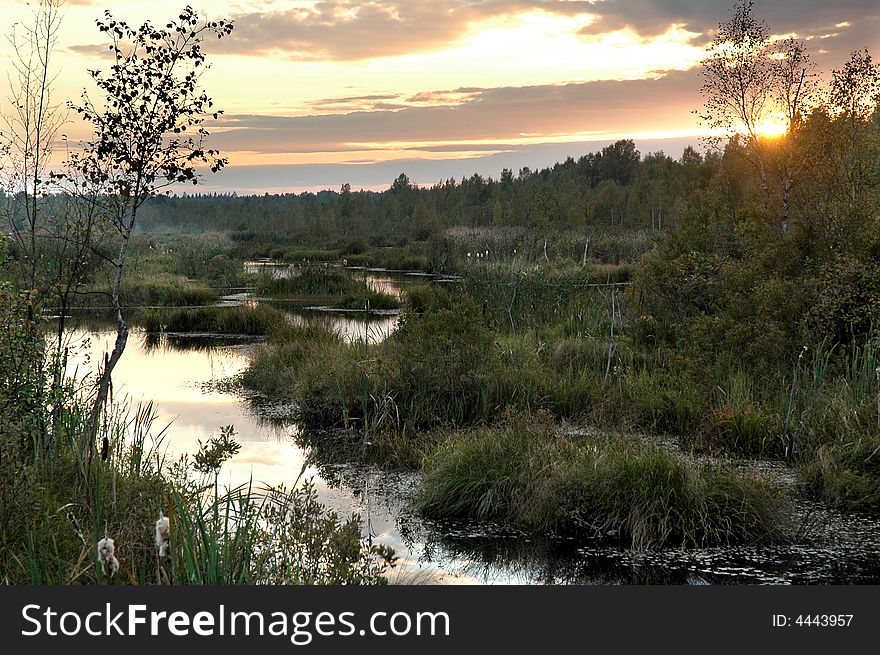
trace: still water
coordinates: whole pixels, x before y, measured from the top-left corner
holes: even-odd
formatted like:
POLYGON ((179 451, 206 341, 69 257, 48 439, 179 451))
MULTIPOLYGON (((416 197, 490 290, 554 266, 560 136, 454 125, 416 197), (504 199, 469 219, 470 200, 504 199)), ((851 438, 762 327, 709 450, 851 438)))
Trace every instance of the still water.
MULTIPOLYGON (((550 538, 534 540, 512 531, 485 524, 427 524, 414 515, 409 506, 417 474, 390 473, 371 466, 321 462, 297 441, 297 425, 272 419, 271 409, 237 395, 222 384, 245 368, 261 342, 247 338, 163 336, 155 341, 141 331, 132 331, 127 349, 114 373, 114 396, 134 403, 152 402, 157 417, 154 432, 167 426, 163 445, 169 458, 197 451, 199 442, 217 434, 221 426, 234 425, 241 450, 221 469, 220 484, 295 485, 311 478, 322 502, 345 517, 355 511, 362 516, 364 538, 393 547, 400 558, 398 570, 391 573, 391 581, 421 583, 669 583, 684 584, 765 583, 863 583, 880 581, 880 524, 867 518, 840 515, 814 504, 801 503, 798 509, 799 536, 792 545, 781 546, 670 550, 644 554, 598 544, 586 545, 550 538)), ((291 322, 316 322, 351 339, 382 340, 395 328, 397 316, 353 316, 327 312, 289 309, 291 322)), ((82 376, 112 348, 114 334, 111 330, 79 329, 72 334, 70 370, 82 376)), ((385 291, 420 282, 417 277, 371 271, 370 282, 385 291)), ((792 475, 780 465, 766 464, 781 478, 792 475)))

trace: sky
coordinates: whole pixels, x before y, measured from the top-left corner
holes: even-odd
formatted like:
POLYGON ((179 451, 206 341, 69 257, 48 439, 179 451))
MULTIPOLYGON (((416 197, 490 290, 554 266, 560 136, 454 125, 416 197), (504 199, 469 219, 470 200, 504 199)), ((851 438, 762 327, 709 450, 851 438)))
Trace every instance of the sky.
MULTIPOLYGON (((717 23, 726 19, 733 0, 549 0, 529 2, 515 0, 227 1, 189 0, 203 17, 234 20, 234 34, 206 46, 211 67, 202 82, 224 115, 209 126, 211 144, 231 160, 224 172, 205 178, 202 191, 291 192, 341 187, 383 189, 401 172, 423 186, 476 173, 497 177, 502 169, 537 168, 597 150, 619 138, 634 138, 642 153, 661 150, 675 157, 705 131, 692 111, 700 106, 698 66, 717 23)), ((813 58, 825 73, 845 62, 851 50, 867 47, 880 57, 880 2, 876 0, 766 0, 756 2, 756 14, 766 19, 774 35, 793 35, 806 40, 813 58)), ((67 0, 52 65, 58 74, 53 91, 56 102, 77 98, 89 84, 87 68, 107 69, 107 45, 93 22, 106 10, 134 25, 149 19, 161 25, 178 14, 184 1, 153 0, 119 3, 67 0)), ((0 0, 0 11, 10 31, 16 21, 27 21, 32 8, 23 1, 0 0)), ((71 140, 88 137, 88 131, 73 119, 64 128, 71 140)), ((0 60, 8 70, 11 45, 0 42, 0 60)))

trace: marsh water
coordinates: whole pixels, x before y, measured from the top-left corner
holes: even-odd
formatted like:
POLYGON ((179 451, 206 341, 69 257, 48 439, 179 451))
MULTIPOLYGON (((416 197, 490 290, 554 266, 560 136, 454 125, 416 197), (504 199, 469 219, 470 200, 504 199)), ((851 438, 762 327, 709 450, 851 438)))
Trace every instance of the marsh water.
MULTIPOLYGON (((114 375, 114 397, 136 403, 152 402, 156 418, 154 433, 165 427, 162 446, 169 458, 196 451, 200 442, 218 433, 221 426, 234 425, 241 450, 221 469, 220 484, 295 485, 311 479, 322 502, 345 517, 356 511, 362 518, 364 538, 393 547, 401 560, 390 580, 413 583, 674 583, 679 584, 774 583, 876 583, 880 578, 880 524, 865 517, 843 515, 803 501, 796 510, 797 538, 785 546, 666 550, 643 554, 603 544, 576 543, 551 536, 537 540, 501 527, 479 523, 435 524, 421 521, 410 508, 417 473, 395 473, 356 463, 323 461, 304 441, 296 423, 276 418, 287 414, 271 404, 244 397, 225 382, 245 368, 260 342, 257 338, 211 335, 190 336, 169 334, 156 338, 135 329, 114 375)), ((397 321, 396 314, 347 314, 293 306, 285 308, 293 322, 319 324, 350 339, 380 340, 392 333, 397 321)), ((114 331, 94 327, 77 329, 72 336, 70 371, 82 375, 112 347, 114 331)), ((375 270, 358 271, 373 288, 397 295, 407 286, 426 282, 424 276, 375 270)), ((780 463, 763 462, 760 469, 784 483, 793 483, 792 472, 780 463)), ((228 295, 223 303, 255 302, 246 292, 228 295)), ((275 266, 261 261, 251 266, 275 266)))

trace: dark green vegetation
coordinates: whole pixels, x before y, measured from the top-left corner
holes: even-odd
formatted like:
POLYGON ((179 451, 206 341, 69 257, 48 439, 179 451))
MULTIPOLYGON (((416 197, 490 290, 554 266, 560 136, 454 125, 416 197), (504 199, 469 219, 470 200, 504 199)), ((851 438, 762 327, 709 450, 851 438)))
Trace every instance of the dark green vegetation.
POLYGON ((216 306, 147 311, 142 316, 141 321, 148 332, 157 332, 162 331, 175 332, 215 333, 235 335, 265 335, 283 330, 287 324, 284 313, 263 304, 246 304, 233 307, 216 307, 216 306))
MULTIPOLYGON (((245 291, 253 298, 281 302, 286 306, 321 306, 344 310, 396 310, 400 305, 396 298, 370 288, 360 272, 324 263, 306 264, 289 267, 275 267, 282 273, 274 276, 257 268, 257 272, 248 272, 244 265, 252 254, 222 233, 197 235, 136 235, 128 246, 132 269, 121 287, 122 305, 131 312, 133 322, 152 332, 162 330, 173 332, 207 332, 265 335, 284 322, 283 314, 266 304, 252 301, 238 307, 216 307, 222 295, 245 291)), ((84 280, 84 286, 75 295, 73 309, 109 310, 107 295, 97 289, 106 288, 106 278, 111 272, 100 268, 84 280)))
MULTIPOLYGON (((688 149, 679 161, 660 152, 641 158, 632 140, 624 140, 578 160, 570 159, 544 170, 504 171, 497 180, 475 175, 460 181, 448 180, 429 188, 416 188, 404 174, 397 178, 387 192, 352 191, 347 184, 338 192, 254 196, 210 195, 152 199, 144 208, 144 229, 159 232, 171 229, 197 232, 223 229, 241 244, 251 244, 257 255, 296 262, 345 258, 350 265, 367 265, 406 269, 443 265, 443 254, 429 248, 410 248, 411 244, 443 240, 449 228, 508 228, 513 232, 525 230, 518 238, 543 250, 543 239, 559 231, 604 228, 651 231, 675 223, 682 213, 677 203, 694 189, 707 185, 716 156, 710 156, 710 166, 695 149, 688 149)), ((584 249, 584 240, 570 252, 574 259, 580 259, 584 249)))
POLYGON ((358 274, 339 266, 329 266, 325 263, 321 264, 290 266, 285 272, 284 276, 258 275, 254 291, 259 296, 314 305, 326 305, 337 309, 364 310, 368 309, 383 310, 397 309, 399 305, 397 299, 387 294, 371 289, 365 279, 358 280, 358 274))
POLYGON ((286 277, 275 277, 264 275, 259 279, 256 285, 256 294, 263 296, 288 297, 315 297, 332 296, 355 293, 365 286, 355 281, 348 271, 337 267, 331 267, 326 265, 292 267, 286 277))

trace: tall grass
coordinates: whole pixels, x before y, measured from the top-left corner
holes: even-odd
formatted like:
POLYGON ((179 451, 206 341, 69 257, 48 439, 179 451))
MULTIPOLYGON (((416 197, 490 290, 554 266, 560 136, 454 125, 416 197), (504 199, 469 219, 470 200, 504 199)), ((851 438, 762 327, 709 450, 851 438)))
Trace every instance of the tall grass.
POLYGON ((388 294, 372 289, 365 280, 357 280, 350 270, 338 266, 316 265, 290 267, 288 275, 277 277, 262 275, 258 276, 255 290, 257 295, 271 297, 276 299, 297 300, 314 304, 323 304, 339 309, 363 310, 368 309, 380 310, 397 309, 400 305, 396 298, 388 294))
POLYGON ((445 271, 464 271, 474 259, 475 253, 488 253, 488 260, 494 262, 500 261, 531 265, 551 262, 555 264, 566 263, 596 263, 613 265, 636 262, 652 247, 659 237, 657 232, 645 230, 590 229, 542 234, 532 229, 520 228, 486 228, 478 229, 454 228, 431 240, 426 249, 434 266, 443 265, 445 271))
MULTIPOLYGON (((209 304, 217 301, 217 293, 204 283, 165 273, 150 276, 133 275, 126 278, 120 290, 121 301, 124 307, 134 308, 196 306, 209 304)), ((79 307, 98 308, 110 308, 110 299, 106 292, 109 287, 93 284, 76 296, 76 302, 79 307)))
POLYGON ((693 546, 770 541, 784 534, 782 496, 766 482, 732 470, 702 467, 656 448, 619 438, 560 436, 551 425, 519 420, 494 428, 485 428, 443 441, 425 460, 425 477, 419 502, 420 512, 434 519, 463 518, 506 521, 535 532, 553 531, 621 542, 636 549, 670 546, 693 546))
POLYGON ((332 302, 332 307, 338 309, 361 310, 392 310, 397 309, 400 305, 399 301, 394 296, 368 288, 363 288, 356 292, 347 294, 341 298, 337 299, 332 302))
MULTIPOLYGON (((136 584, 385 583, 384 573, 393 563, 393 553, 387 549, 362 543, 358 517, 342 518, 322 506, 308 486, 291 492, 245 488, 224 491, 217 484, 217 472, 224 459, 237 451, 230 426, 192 457, 166 462, 163 431, 154 429, 155 416, 151 404, 135 407, 110 401, 102 417, 95 443, 88 428, 90 401, 89 388, 52 374, 51 367, 42 365, 42 349, 21 348, 21 365, 32 373, 0 391, 0 580, 9 584, 136 584), (154 543, 157 519, 163 514, 170 519, 171 552, 164 555, 154 543), (103 566, 98 544, 106 538, 114 541, 114 570, 103 566), (297 570, 286 565, 293 560, 308 564, 308 570, 297 570), (26 397, 31 400, 22 414, 26 397)), ((2 357, 0 374, 8 383, 17 367, 2 357)), ((22 346, 32 343, 32 336, 21 331, 22 346)))
POLYGON ((277 297, 306 296, 334 296, 358 292, 363 285, 354 279, 349 271, 338 266, 318 265, 291 266, 288 276, 279 277, 263 275, 257 277, 255 292, 259 295, 277 297))
POLYGON ((244 335, 265 335, 282 330, 288 325, 284 312, 260 303, 254 303, 230 307, 191 307, 150 311, 143 314, 140 321, 148 332, 202 332, 244 335))
POLYGON ((802 446, 799 478, 807 492, 843 509, 876 513, 880 512, 880 387, 880 341, 870 340, 862 344, 857 344, 835 355, 829 348, 817 352, 812 375, 799 391, 794 433, 802 446))

